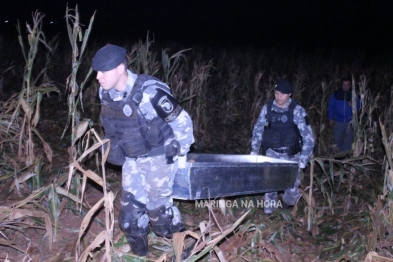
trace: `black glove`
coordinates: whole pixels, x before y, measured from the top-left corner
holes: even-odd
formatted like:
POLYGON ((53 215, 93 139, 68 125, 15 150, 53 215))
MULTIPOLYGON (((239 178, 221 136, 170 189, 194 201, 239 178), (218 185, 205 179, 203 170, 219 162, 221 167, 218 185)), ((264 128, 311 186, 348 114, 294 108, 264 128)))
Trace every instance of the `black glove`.
POLYGON ((178 141, 176 140, 172 140, 169 144, 165 145, 165 155, 167 160, 167 164, 172 164, 174 163, 173 158, 179 154, 180 150, 180 145, 178 141))

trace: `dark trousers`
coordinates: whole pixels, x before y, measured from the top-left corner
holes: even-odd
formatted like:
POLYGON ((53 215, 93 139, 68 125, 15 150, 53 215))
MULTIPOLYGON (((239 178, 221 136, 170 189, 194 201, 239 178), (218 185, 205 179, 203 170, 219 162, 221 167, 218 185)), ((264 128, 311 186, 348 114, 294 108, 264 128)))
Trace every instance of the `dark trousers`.
POLYGON ((347 123, 335 122, 333 130, 334 140, 340 151, 341 152, 351 150, 352 146, 353 134, 353 130, 352 126, 350 122, 347 123))

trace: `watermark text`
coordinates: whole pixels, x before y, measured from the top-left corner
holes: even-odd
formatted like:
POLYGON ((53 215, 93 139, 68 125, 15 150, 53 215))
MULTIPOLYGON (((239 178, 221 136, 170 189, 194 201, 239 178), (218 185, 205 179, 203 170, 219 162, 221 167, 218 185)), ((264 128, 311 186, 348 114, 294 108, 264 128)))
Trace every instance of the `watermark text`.
POLYGON ((206 207, 217 208, 223 207, 230 208, 260 208, 269 207, 282 208, 283 206, 281 200, 200 200, 196 200, 195 203, 195 208, 208 208, 206 207))

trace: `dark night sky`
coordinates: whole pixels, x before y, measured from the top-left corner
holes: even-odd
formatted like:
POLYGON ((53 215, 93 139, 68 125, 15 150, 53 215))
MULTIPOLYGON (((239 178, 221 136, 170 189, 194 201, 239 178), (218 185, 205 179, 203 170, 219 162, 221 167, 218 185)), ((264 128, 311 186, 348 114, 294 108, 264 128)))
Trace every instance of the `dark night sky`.
MULTIPOLYGON (((392 39, 393 29, 393 1, 368 1, 360 0, 356 1, 286 0, 258 0, 248 1, 210 0, 206 1, 190 0, 84 0, 77 1, 69 0, 69 7, 73 9, 78 2, 83 24, 87 24, 93 12, 97 10, 93 32, 93 36, 110 40, 114 38, 130 40, 140 38, 144 39, 148 30, 155 35, 156 40, 164 41, 185 42, 189 44, 216 42, 220 44, 239 45, 272 46, 277 45, 305 47, 327 47, 331 46, 372 49, 389 48, 393 43, 392 39)), ((64 15, 67 1, 57 0, 44 1, 40 0, 4 0, 0 3, 1 31, 14 33, 14 25, 17 18, 22 22, 30 21, 31 13, 38 9, 46 14, 44 31, 53 28, 65 32, 65 24, 64 15), (55 21, 58 23, 50 25, 49 21, 55 21), (9 20, 8 24, 3 22, 9 20)))

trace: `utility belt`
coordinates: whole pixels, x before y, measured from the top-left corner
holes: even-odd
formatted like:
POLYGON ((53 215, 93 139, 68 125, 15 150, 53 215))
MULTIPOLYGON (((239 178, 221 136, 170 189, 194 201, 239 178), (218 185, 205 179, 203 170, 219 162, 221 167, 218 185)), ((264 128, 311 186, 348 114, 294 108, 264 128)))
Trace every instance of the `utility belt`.
POLYGON ((156 156, 160 155, 164 155, 165 153, 165 146, 160 146, 160 147, 153 149, 148 153, 147 154, 141 155, 137 157, 133 157, 132 159, 143 158, 156 156))
MULTIPOLYGON (((172 164, 176 158, 180 151, 180 146, 177 140, 173 140, 171 143, 164 145, 151 149, 148 153, 132 157, 127 157, 135 160, 141 158, 152 157, 161 155, 165 155, 168 164, 172 164)), ((126 155, 123 149, 120 144, 115 142, 116 143, 111 143, 111 146, 107 161, 115 165, 123 166, 126 155)))
POLYGON ((282 154, 287 154, 289 156, 293 156, 300 152, 300 148, 299 150, 298 147, 294 147, 290 148, 269 148, 272 150, 277 153, 282 154))
POLYGON ((283 148, 285 149, 279 148, 269 148, 272 150, 278 153, 283 154, 287 154, 292 153, 290 152, 293 151, 288 148, 283 148))
POLYGON ((157 148, 152 149, 149 153, 135 157, 131 158, 132 159, 142 158, 158 156, 159 155, 165 155, 167 162, 167 164, 173 164, 176 159, 176 158, 180 151, 180 146, 177 140, 172 140, 169 144, 161 146, 157 148))

